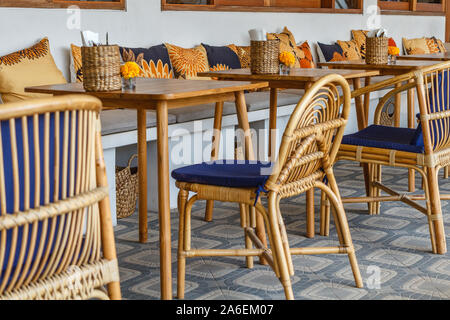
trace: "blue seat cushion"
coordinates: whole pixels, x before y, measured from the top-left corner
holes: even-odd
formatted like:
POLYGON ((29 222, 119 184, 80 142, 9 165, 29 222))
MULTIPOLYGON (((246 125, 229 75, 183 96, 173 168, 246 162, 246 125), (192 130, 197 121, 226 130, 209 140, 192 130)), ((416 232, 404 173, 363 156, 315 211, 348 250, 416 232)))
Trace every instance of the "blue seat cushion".
POLYGON ((411 143, 412 140, 416 132, 416 129, 402 128, 392 127, 377 125, 371 125, 364 129, 355 133, 343 136, 342 144, 362 146, 396 150, 417 153, 423 153, 423 146, 418 146, 411 143))
POLYGON ((268 162, 235 160, 220 160, 212 162, 205 162, 198 164, 183 167, 172 171, 172 177, 176 180, 182 182, 194 183, 227 187, 247 188, 263 186, 270 175, 272 163, 268 162))

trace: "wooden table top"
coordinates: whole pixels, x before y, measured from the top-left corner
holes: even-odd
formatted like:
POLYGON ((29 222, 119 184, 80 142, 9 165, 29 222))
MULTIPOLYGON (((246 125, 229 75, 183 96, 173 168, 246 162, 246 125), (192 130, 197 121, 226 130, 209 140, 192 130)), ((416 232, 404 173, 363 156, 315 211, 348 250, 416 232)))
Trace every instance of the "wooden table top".
POLYGON ((444 53, 422 54, 418 55, 402 55, 397 57, 398 60, 423 60, 442 61, 446 61, 450 60, 450 52, 446 52, 444 53))
POLYGON ((99 98, 110 99, 143 100, 171 100, 191 98, 216 94, 222 94, 240 91, 263 88, 268 86, 268 82, 260 82, 256 83, 237 81, 222 81, 200 80, 162 79, 138 78, 136 82, 136 89, 132 91, 128 90, 100 92, 86 92, 81 83, 74 83, 51 85, 38 86, 25 88, 26 92, 50 94, 78 94, 83 93, 93 95, 99 98))
POLYGON ((366 64, 365 60, 347 60, 345 61, 339 61, 321 62, 317 64, 320 66, 324 66, 336 68, 353 69, 381 70, 397 70, 395 71, 405 70, 405 72, 424 67, 428 67, 437 63, 436 61, 418 60, 399 60, 394 64, 383 64, 379 65, 371 64, 366 64))
POLYGON ((223 80, 225 79, 232 80, 264 81, 286 81, 311 82, 319 80, 322 77, 329 74, 339 74, 348 79, 375 76, 379 75, 379 72, 375 70, 370 71, 366 70, 335 70, 315 68, 292 68, 289 75, 271 74, 252 74, 249 68, 244 69, 235 69, 220 71, 207 72, 199 73, 198 76, 213 77, 223 80))

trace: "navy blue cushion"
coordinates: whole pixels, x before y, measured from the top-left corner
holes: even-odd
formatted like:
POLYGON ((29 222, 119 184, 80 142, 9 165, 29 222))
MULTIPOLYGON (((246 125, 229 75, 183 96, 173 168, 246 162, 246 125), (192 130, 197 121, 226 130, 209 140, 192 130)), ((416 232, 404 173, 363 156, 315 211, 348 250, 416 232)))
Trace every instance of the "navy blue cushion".
POLYGON ((345 60, 343 56, 343 51, 341 47, 336 43, 331 45, 324 44, 319 42, 317 42, 318 45, 326 61, 326 62, 333 61, 345 60))
MULTIPOLYGON (((34 164, 34 160, 36 152, 34 145, 33 118, 28 116, 27 123, 28 128, 29 164, 30 207, 34 208, 35 199, 34 199, 36 183, 35 182, 35 173, 37 169, 40 173, 41 180, 40 184, 41 196, 40 194, 39 205, 44 205, 45 201, 44 196, 45 185, 44 184, 44 132, 45 124, 43 114, 38 117, 39 146, 40 168, 36 168, 34 164)), ((3 158, 6 192, 6 204, 0 204, 6 207, 7 214, 13 213, 14 209, 14 179, 12 165, 11 140, 10 124, 9 121, 0 121, 1 141, 3 152, 3 158)), ((23 236, 24 226, 17 229, 18 236, 16 249, 12 253, 11 242, 13 234, 12 230, 7 230, 6 244, 0 243, 1 247, 5 247, 5 259, 1 267, 2 273, 0 277, 0 283, 4 278, 3 272, 7 266, 7 262, 10 256, 14 254, 14 260, 12 265, 13 273, 19 261, 19 254, 23 240, 27 241, 24 261, 26 261, 30 247, 30 241, 32 229, 30 225, 28 232, 28 237, 24 239, 23 236)), ((15 119, 15 134, 18 158, 19 186, 19 210, 24 211, 24 196, 25 192, 24 187, 25 176, 24 169, 24 142, 21 119, 15 119)), ((54 169, 55 163, 54 159, 55 153, 55 148, 54 144, 55 136, 55 126, 54 115, 51 113, 49 125, 49 154, 50 154, 48 167, 49 177, 49 181, 55 181, 54 169)), ((63 199, 62 188, 62 181, 61 177, 70 175, 68 172, 64 172, 61 165, 58 172, 60 178, 57 199, 63 199)), ((44 243, 44 251, 51 244, 50 253, 55 244, 54 241, 49 241, 49 232, 44 243)), ((53 223, 57 229, 60 223, 60 218, 56 218, 47 225, 47 232, 51 229, 53 223)), ((50 201, 53 201, 55 185, 51 182, 49 186, 50 201)), ((42 223, 37 223, 37 237, 40 238, 42 230, 42 223)), ((64 132, 64 117, 60 116, 60 133, 64 132)), ((32 261, 37 253, 39 247, 35 246, 33 254, 32 261)), ((78 143, 78 135, 75 130, 75 143, 78 143)), ((60 138, 60 145, 61 147, 63 142, 63 136, 61 133, 60 138)), ((63 149, 60 147, 60 159, 63 157, 63 149)), ((71 129, 69 126, 69 141, 71 141, 71 129)), ((67 181, 67 190, 69 193, 70 188, 69 181, 67 181)), ((69 124, 72 123, 69 116, 69 124)), ((68 156, 70 157, 70 146, 68 156)), ((77 165, 75 160, 75 171, 77 165)), ((74 124, 77 125, 77 119, 74 124)))
POLYGON ((238 56, 230 47, 226 46, 213 46, 207 45, 202 43, 202 45, 205 49, 207 53, 207 56, 211 72, 212 71, 216 71, 232 69, 237 69, 241 68, 241 64, 238 56))
POLYGON ((144 71, 144 77, 151 78, 174 78, 173 70, 168 52, 166 47, 163 43, 149 48, 136 48, 120 47, 120 53, 124 62, 132 61, 138 63, 144 71))
POLYGON ((415 129, 391 127, 378 125, 371 125, 364 129, 353 134, 346 135, 343 137, 342 144, 362 146, 396 150, 410 152, 419 153, 423 153, 423 147, 417 146, 410 143, 415 133, 415 129))
POLYGON ((172 171, 172 177, 176 180, 182 182, 194 183, 228 187, 247 188, 263 186, 270 175, 272 163, 268 162, 252 161, 252 162, 240 160, 219 160, 212 162, 205 162, 180 168, 172 171))
MULTIPOLYGON (((444 77, 442 77, 442 73, 439 74, 437 78, 438 85, 434 84, 434 93, 431 87, 429 88, 428 92, 430 104, 430 109, 431 113, 439 112, 443 111, 448 110, 450 105, 449 98, 447 95, 448 87, 448 72, 444 72, 444 77)), ((431 142, 435 147, 441 139, 441 126, 444 121, 449 121, 446 119, 440 119, 436 120, 429 120, 430 128, 431 132, 433 133, 431 138, 435 140, 431 142)), ((421 124, 420 122, 411 141, 411 144, 424 148, 424 144, 421 124)), ((418 119, 420 120, 420 114, 417 114, 418 119)))

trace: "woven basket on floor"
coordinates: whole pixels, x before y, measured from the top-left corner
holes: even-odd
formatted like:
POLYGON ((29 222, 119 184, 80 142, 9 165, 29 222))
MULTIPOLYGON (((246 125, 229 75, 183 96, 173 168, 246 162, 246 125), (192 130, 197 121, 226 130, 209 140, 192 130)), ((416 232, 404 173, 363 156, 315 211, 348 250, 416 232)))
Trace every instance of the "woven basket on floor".
POLYGON ((131 168, 131 164, 134 159, 137 158, 137 154, 133 154, 129 159, 127 167, 122 167, 116 166, 116 210, 118 219, 127 217, 134 213, 136 209, 136 202, 138 198, 139 189, 138 186, 138 168, 136 167, 131 168))
POLYGON ((83 47, 81 48, 82 60, 83 84, 85 91, 105 91, 120 90, 122 86, 120 72, 120 56, 119 47, 115 44, 110 46, 103 46, 83 47))
POLYGON ((252 74, 275 74, 279 73, 279 62, 280 42, 277 38, 273 40, 261 41, 251 41, 250 63, 251 69, 252 74))
POLYGON ((388 37, 366 37, 366 54, 365 58, 367 64, 384 64, 388 63, 388 37))

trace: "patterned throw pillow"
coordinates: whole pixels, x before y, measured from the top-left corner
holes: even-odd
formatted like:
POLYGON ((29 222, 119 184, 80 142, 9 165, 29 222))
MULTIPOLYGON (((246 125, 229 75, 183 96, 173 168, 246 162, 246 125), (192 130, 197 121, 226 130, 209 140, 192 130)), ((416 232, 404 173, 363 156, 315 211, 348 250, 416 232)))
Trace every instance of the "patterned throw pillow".
POLYGON ((341 47, 337 44, 328 45, 323 43, 317 42, 318 46, 316 47, 319 49, 318 52, 319 57, 321 57, 321 61, 324 62, 337 61, 341 61, 346 60, 343 55, 343 51, 341 47))
POLYGON ((9 54, 0 58, 0 92, 4 103, 49 96, 43 94, 25 93, 24 89, 31 86, 48 85, 65 83, 67 82, 62 73, 57 67, 52 56, 50 51, 49 40, 44 37, 40 42, 29 48, 9 54))
POLYGON ((446 52, 446 50, 441 40, 433 36, 434 37, 429 38, 425 38, 429 49, 430 53, 442 53, 446 52))
POLYGON ((250 68, 250 53, 251 47, 249 46, 235 46, 236 52, 240 61, 241 67, 242 68, 250 68))
POLYGON ((268 40, 279 39, 280 41, 280 52, 281 52, 285 51, 290 52, 295 56, 296 60, 294 66, 295 67, 299 68, 300 67, 300 63, 299 61, 305 57, 304 53, 297 47, 295 39, 293 35, 287 28, 288 27, 284 27, 283 31, 280 33, 267 33, 267 38, 268 40))
POLYGON ((128 61, 136 62, 140 67, 142 71, 143 77, 148 78, 164 78, 169 79, 174 77, 173 71, 167 49, 162 43, 161 45, 153 46, 147 49, 145 48, 132 48, 120 47, 120 51, 123 62, 130 62, 128 61))
POLYGON ((403 38, 402 40, 405 53, 408 55, 421 54, 429 54, 430 52, 427 42, 425 38, 421 38, 409 39, 403 38))
POLYGON ((165 44, 169 54, 170 60, 174 69, 175 73, 177 77, 181 77, 185 79, 194 79, 198 78, 197 75, 198 72, 209 72, 209 65, 206 51, 204 47, 200 45, 195 47, 196 48, 187 49, 166 43, 165 44))
POLYGON ((360 54, 363 59, 365 59, 366 51, 366 37, 369 31, 365 30, 351 30, 351 32, 353 40, 355 40, 359 49, 360 54))
POLYGON ((80 83, 83 82, 82 65, 81 47, 71 44, 71 65, 70 63, 71 78, 72 82, 76 82, 80 83))
POLYGON ((236 53, 236 49, 234 45, 224 46, 210 46, 202 43, 202 46, 206 49, 208 59, 209 67, 211 71, 216 71, 233 69, 237 69, 241 68, 241 64, 238 56, 236 53))
POLYGON ((299 63, 301 68, 315 68, 315 63, 314 65, 311 49, 307 41, 305 41, 300 45, 298 45, 298 47, 304 54, 304 58, 300 59, 299 63))
POLYGON ((358 60, 362 59, 357 42, 355 40, 345 41, 338 40, 337 42, 342 49, 343 51, 343 57, 347 60, 358 60))

